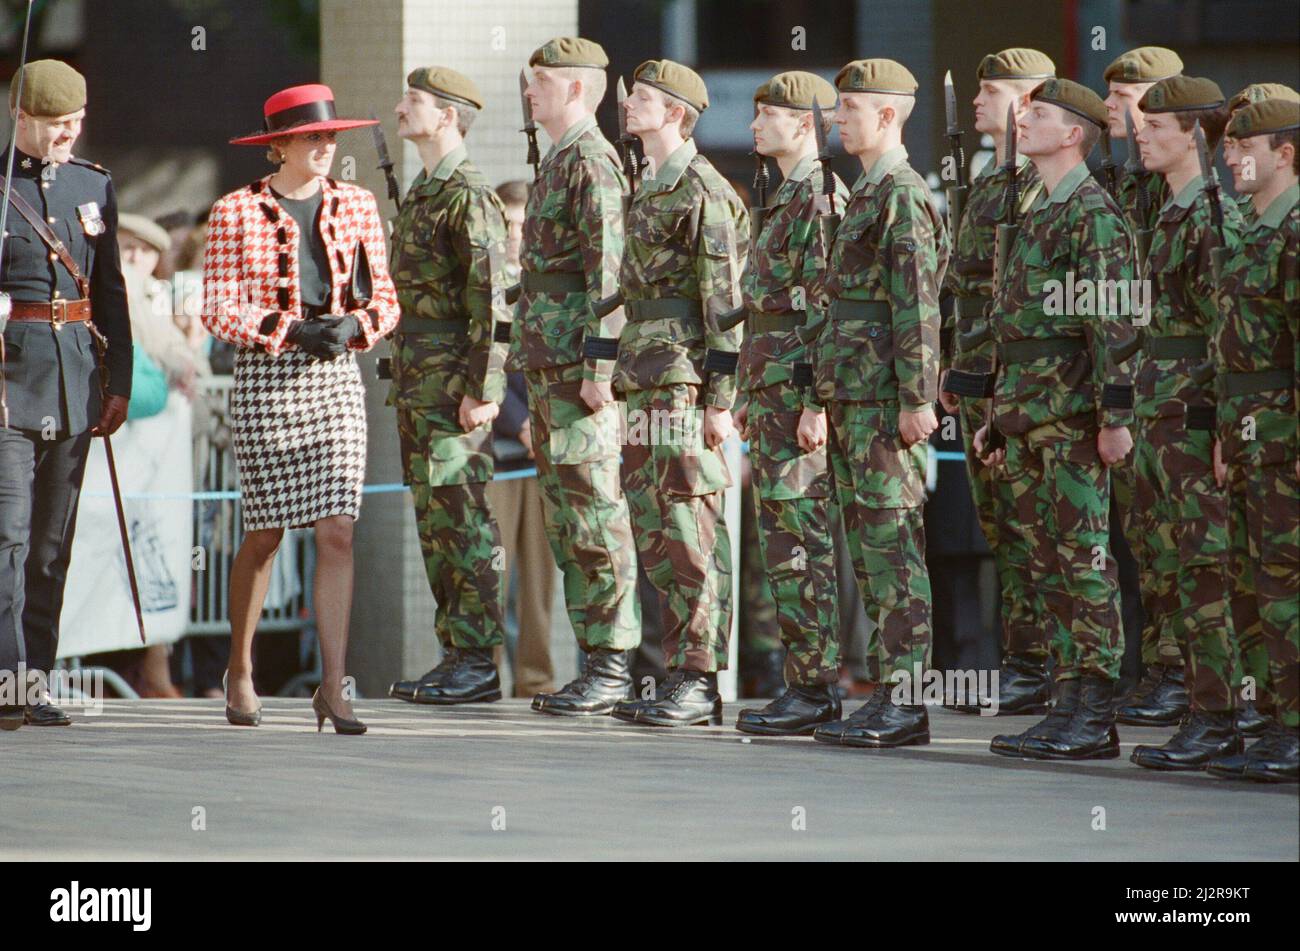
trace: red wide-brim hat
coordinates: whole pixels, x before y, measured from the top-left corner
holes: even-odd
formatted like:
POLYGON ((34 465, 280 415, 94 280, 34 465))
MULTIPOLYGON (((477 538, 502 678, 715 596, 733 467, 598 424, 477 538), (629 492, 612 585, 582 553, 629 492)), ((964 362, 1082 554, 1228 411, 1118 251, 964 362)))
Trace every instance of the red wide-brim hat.
POLYGON ((230 144, 251 145, 265 144, 283 136, 378 125, 378 119, 341 119, 336 116, 333 92, 327 85, 309 84, 287 88, 268 98, 264 105, 263 131, 230 140, 230 144))

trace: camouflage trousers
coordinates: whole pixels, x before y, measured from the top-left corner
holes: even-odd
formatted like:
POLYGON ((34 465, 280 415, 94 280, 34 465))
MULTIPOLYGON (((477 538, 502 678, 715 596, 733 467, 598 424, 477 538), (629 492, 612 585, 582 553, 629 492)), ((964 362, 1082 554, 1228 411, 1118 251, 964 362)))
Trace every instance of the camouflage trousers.
POLYGON ((1025 570, 1025 564, 1013 561, 1008 555, 1007 546, 1000 543, 1000 526, 1015 518, 1014 500, 1007 482, 997 477, 976 455, 973 444, 974 434, 983 424, 984 416, 977 401, 962 398, 959 415, 969 484, 979 523, 993 556, 1001 598, 1002 646, 1004 654, 1046 660, 1049 651, 1047 633, 1044 626, 1047 609, 1025 570))
POLYGON ((749 392, 748 430, 760 550, 776 608, 786 655, 784 674, 788 686, 837 683, 839 623, 832 518, 839 518, 824 449, 806 454, 798 445, 796 434, 803 403, 799 390, 788 384, 778 384, 749 392))
POLYGON ((776 603, 764 568, 752 473, 750 480, 742 485, 742 502, 740 512, 739 598, 737 606, 739 645, 742 654, 755 656, 784 650, 776 603))
MULTIPOLYGON (((1258 704, 1264 710, 1271 708, 1278 721, 1291 728, 1300 726, 1300 595, 1300 485, 1293 460, 1274 465, 1228 464, 1231 547, 1229 574, 1231 579, 1230 604, 1243 676, 1252 679, 1258 704)), ((1245 696, 1251 698, 1247 682, 1245 696)))
POLYGON ((1138 568, 1140 596, 1144 621, 1141 634, 1141 661, 1146 667, 1157 663, 1169 666, 1182 666, 1184 661, 1179 646, 1170 626, 1169 613, 1177 608, 1176 601, 1162 600, 1155 596, 1155 581, 1151 567, 1154 553, 1147 537, 1138 498, 1135 450, 1128 459, 1110 468, 1111 488, 1121 515, 1122 529, 1138 568))
POLYGON ((526 371, 531 430, 548 538, 562 577, 568 615, 580 647, 585 651, 601 648, 621 651, 638 647, 641 637, 640 605, 637 596, 637 567, 628 506, 619 478, 619 411, 615 403, 594 414, 580 396, 582 364, 567 366, 526 371))
POLYGON ((1054 422, 1021 435, 1008 436, 1003 472, 1015 501, 1016 518, 1005 523, 1000 537, 1014 563, 1023 568, 1046 603, 1051 644, 1058 681, 1088 674, 1117 679, 1125 647, 1120 617, 1116 559, 1107 550, 1109 531, 1109 476, 1097 453, 1095 428, 1079 431, 1054 422))
POLYGON ((627 393, 628 432, 623 454, 623 485, 629 504, 642 566, 660 598, 663 622, 663 651, 667 668, 711 672, 728 668, 728 642, 732 621, 732 568, 730 538, 723 511, 724 491, 732 482, 722 451, 705 447, 701 430, 703 409, 698 402, 698 386, 683 383, 627 393))
POLYGON ((499 528, 486 499, 485 488, 492 475, 490 428, 481 427, 468 434, 461 430, 454 411, 402 404, 397 407, 397 423, 401 446, 404 477, 411 490, 419 539, 431 592, 436 601, 435 632, 442 647, 491 648, 504 643, 505 590, 504 585, 504 555, 499 528))
POLYGON ((832 400, 827 406, 829 464, 835 481, 847 539, 866 612, 876 622, 879 633, 879 673, 882 683, 901 673, 913 679, 928 665, 931 643, 931 589, 925 558, 925 537, 922 511, 926 449, 923 442, 906 449, 897 433, 898 409, 832 400))
POLYGON ((1183 415, 1138 420, 1133 463, 1136 493, 1131 516, 1137 523, 1145 541, 1144 590, 1180 647, 1188 667, 1187 686, 1191 708, 1211 713, 1232 710, 1233 647, 1227 595, 1228 519, 1226 492, 1215 484, 1212 459, 1213 433, 1207 430, 1188 430, 1183 415))

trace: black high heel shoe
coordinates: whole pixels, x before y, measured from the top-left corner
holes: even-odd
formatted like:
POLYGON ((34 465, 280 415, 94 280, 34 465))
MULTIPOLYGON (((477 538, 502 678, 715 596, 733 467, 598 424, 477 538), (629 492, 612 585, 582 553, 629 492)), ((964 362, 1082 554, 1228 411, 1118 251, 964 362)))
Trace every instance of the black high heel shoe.
POLYGON ((229 704, 228 685, 228 671, 223 674, 223 692, 226 698, 225 715, 230 725, 256 727, 260 725, 262 714, 262 708, 260 704, 257 710, 250 713, 237 710, 229 704))
POLYGON ((323 731, 323 724, 326 718, 330 720, 336 734, 351 735, 357 735, 364 734, 367 730, 366 725, 360 721, 345 718, 334 713, 318 688, 312 697, 312 706, 317 718, 319 732, 323 731))

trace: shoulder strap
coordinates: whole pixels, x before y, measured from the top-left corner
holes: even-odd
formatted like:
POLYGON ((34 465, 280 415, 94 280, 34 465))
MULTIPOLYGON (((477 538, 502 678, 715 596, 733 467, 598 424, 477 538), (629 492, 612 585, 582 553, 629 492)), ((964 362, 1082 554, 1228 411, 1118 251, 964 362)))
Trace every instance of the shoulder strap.
MULTIPOLYGON (((11 188, 9 194, 11 204, 37 233, 46 244, 57 256, 76 282, 82 299, 89 297, 89 281, 81 272, 67 247, 29 203, 16 190, 11 188)), ((6 184, 4 177, 0 175, 0 189, 4 188, 6 184)))

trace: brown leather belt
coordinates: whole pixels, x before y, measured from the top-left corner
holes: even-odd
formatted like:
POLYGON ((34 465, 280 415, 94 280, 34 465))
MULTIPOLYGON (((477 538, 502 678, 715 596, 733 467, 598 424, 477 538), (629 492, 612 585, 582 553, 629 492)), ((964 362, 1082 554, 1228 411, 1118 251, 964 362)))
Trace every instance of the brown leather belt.
POLYGON ((91 302, 87 299, 69 300, 60 299, 46 302, 33 302, 13 301, 10 319, 14 321, 37 322, 48 322, 57 328, 68 322, 82 322, 91 320, 91 302))

